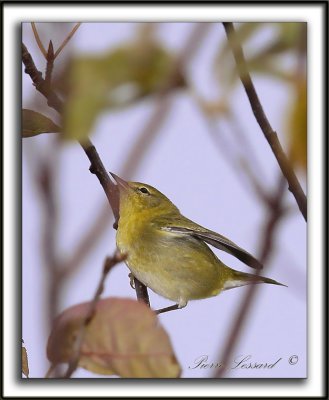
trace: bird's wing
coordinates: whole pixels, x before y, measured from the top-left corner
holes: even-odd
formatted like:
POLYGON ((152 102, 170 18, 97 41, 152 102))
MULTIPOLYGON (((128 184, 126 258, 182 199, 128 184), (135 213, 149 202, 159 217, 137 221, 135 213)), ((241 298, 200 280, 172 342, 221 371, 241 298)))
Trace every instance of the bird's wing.
POLYGON ((254 257, 249 253, 225 237, 215 232, 208 230, 197 224, 192 221, 186 219, 183 223, 177 221, 173 221, 173 223, 167 224, 160 229, 170 232, 184 234, 193 236, 213 246, 234 256, 244 263, 250 267, 257 269, 262 269, 263 267, 261 263, 254 257), (175 222, 179 222, 176 225, 175 222))

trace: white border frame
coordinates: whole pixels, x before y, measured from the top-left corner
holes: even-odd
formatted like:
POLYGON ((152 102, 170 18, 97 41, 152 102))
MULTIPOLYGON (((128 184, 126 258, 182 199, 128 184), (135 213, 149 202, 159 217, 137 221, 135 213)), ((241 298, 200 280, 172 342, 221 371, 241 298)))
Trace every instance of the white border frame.
POLYGON ((323 50, 324 30, 321 8, 320 4, 272 5, 185 5, 153 5, 125 6, 109 4, 98 5, 34 4, 7 4, 3 6, 4 53, 4 175, 4 325, 3 372, 4 396, 31 397, 44 397, 48 395, 63 397, 93 397, 97 396, 112 397, 135 396, 145 397, 159 395, 173 397, 185 396, 194 397, 220 396, 225 397, 239 396, 264 397, 268 395, 282 397, 295 397, 322 396, 323 380, 324 352, 322 346, 324 342, 323 302, 324 296, 323 290, 324 272, 320 267, 325 262, 322 258, 324 253, 322 237, 324 219, 321 213, 323 209, 323 154, 324 108, 322 103, 324 84, 322 80, 324 64, 323 50), (14 28, 22 21, 71 21, 73 17, 77 21, 191 21, 308 21, 308 38, 309 82, 308 93, 309 115, 309 161, 309 249, 309 310, 308 314, 309 338, 308 360, 309 359, 308 379, 303 382, 277 380, 260 382, 256 380, 203 381, 197 382, 190 380, 172 383, 132 382, 113 380, 95 380, 60 382, 48 381, 41 384, 33 380, 20 382, 15 377, 17 367, 14 349, 21 343, 16 343, 17 331, 14 317, 19 309, 15 270, 17 258, 17 241, 21 232, 17 232, 15 200, 20 194, 15 191, 15 172, 20 164, 15 155, 16 122, 19 111, 16 105, 21 103, 15 96, 19 94, 17 88, 17 65, 16 50, 20 45, 15 41, 14 28))

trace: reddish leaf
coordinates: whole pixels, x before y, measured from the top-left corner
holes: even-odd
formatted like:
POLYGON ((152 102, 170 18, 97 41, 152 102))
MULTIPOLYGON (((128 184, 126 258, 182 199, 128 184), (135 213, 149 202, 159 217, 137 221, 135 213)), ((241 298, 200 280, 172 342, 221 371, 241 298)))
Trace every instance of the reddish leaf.
MULTIPOLYGON (((161 378, 178 377, 180 373, 180 368, 174 355, 168 335, 160 325, 155 313, 144 304, 131 299, 115 298, 109 298, 98 301, 96 315, 86 328, 85 335, 80 354, 79 366, 95 373, 134 378, 161 378)), ((90 303, 84 303, 69 308, 56 318, 53 330, 48 341, 47 352, 48 358, 53 364, 70 362, 72 355, 72 348, 76 337, 88 311, 90 303)))

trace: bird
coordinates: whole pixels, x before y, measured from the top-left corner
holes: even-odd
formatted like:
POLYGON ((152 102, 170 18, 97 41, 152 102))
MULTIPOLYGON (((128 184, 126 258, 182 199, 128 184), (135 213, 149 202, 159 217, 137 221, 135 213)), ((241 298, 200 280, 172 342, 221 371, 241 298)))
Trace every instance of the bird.
POLYGON ((287 286, 270 278, 238 271, 227 266, 216 256, 209 246, 213 246, 232 255, 250 267, 260 270, 263 266, 254 256, 224 236, 201 226, 182 215, 177 207, 163 194, 158 190, 150 185, 138 182, 127 181, 110 172, 117 185, 119 196, 119 218, 116 239, 117 249, 126 256, 125 261, 133 276, 154 292, 176 304, 156 311, 158 313, 183 308, 192 300, 198 300, 216 296, 226 290, 250 284, 264 283, 287 286))

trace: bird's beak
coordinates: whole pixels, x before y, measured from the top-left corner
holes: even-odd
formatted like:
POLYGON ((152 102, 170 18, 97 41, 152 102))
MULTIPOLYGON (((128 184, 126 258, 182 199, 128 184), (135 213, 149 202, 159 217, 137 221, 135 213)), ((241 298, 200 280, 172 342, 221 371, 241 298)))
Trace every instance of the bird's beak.
POLYGON ((119 187, 119 189, 122 188, 128 190, 126 189, 130 189, 130 187, 127 181, 124 180, 118 176, 111 172, 110 173, 119 187))

